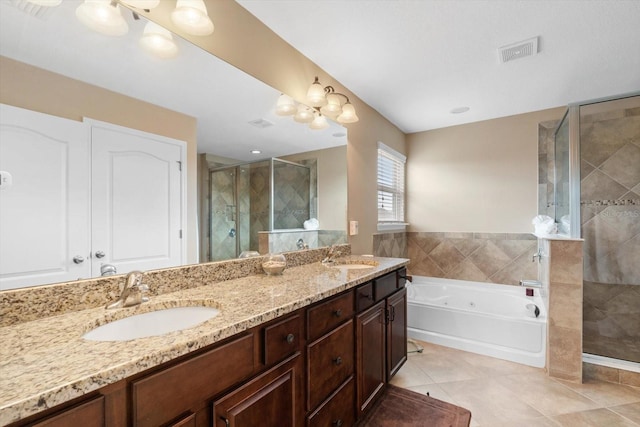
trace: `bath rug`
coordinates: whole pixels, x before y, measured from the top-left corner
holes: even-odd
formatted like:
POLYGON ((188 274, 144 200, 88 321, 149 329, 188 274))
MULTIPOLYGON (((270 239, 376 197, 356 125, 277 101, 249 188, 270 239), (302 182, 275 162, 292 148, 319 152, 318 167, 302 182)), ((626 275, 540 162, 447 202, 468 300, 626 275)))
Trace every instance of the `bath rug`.
POLYGON ((357 426, 361 427, 469 427, 472 412, 464 408, 418 393, 391 385, 388 385, 385 391, 375 404, 374 408, 365 416, 357 426))

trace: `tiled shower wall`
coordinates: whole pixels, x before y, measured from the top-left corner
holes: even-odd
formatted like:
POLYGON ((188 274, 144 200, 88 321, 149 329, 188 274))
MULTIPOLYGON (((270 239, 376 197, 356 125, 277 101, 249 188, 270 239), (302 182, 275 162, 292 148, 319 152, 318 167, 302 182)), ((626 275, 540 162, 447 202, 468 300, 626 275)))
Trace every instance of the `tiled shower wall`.
POLYGON ((538 162, 538 215, 546 215, 554 218, 554 208, 553 204, 554 196, 554 136, 555 130, 559 122, 557 121, 549 121, 539 123, 538 134, 538 153, 539 157, 538 162))
POLYGON ((538 279, 537 264, 532 261, 532 257, 537 251, 537 239, 531 234, 491 233, 416 232, 377 234, 373 238, 374 256, 408 257, 412 260, 408 267, 410 273, 415 275, 514 285, 518 285, 521 279, 538 279))
POLYGON ((640 98, 636 97, 636 107, 619 109, 587 115, 581 112, 580 121, 581 165, 581 227, 584 240, 584 352, 628 360, 640 363, 640 98))

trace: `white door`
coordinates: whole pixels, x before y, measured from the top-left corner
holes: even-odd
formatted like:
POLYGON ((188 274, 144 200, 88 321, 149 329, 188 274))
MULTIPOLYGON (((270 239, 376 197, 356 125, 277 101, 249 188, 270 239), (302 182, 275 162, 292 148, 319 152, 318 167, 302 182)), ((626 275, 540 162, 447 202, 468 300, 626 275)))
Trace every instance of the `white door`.
POLYGON ((46 283, 52 283, 90 277, 91 273, 89 234, 89 202, 90 198, 89 147, 86 138, 86 128, 83 123, 0 104, 0 290, 4 290, 46 283))
POLYGON ((182 166, 186 143, 168 138, 96 121, 88 120, 91 127, 92 165, 92 262, 94 275, 99 276, 102 265, 110 264, 116 267, 118 274, 136 270, 146 270, 182 265, 184 247, 182 237, 183 219, 183 193, 182 166))

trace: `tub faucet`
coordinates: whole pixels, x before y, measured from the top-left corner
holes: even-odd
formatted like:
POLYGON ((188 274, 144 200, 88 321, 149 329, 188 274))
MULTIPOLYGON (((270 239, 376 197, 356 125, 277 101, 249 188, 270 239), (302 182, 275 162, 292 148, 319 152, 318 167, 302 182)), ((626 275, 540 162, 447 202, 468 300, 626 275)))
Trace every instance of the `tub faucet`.
POLYGON ((133 271, 128 273, 125 279, 125 283, 120 296, 116 301, 107 305, 106 308, 109 309, 134 306, 150 300, 144 293, 149 290, 148 285, 142 283, 143 273, 140 271, 133 271))
POLYGON ((542 283, 540 281, 536 280, 520 280, 520 286, 522 286, 532 288, 540 288, 542 287, 542 283))

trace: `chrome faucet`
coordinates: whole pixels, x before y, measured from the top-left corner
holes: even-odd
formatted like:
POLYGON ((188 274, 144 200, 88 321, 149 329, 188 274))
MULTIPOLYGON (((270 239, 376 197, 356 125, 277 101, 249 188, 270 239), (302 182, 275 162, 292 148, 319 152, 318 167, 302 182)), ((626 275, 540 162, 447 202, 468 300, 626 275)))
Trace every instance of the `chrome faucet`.
POLYGON ((107 305, 106 309, 120 308, 134 306, 150 300, 144 293, 149 290, 147 285, 142 283, 143 273, 140 271, 133 271, 128 273, 126 277, 124 287, 119 298, 114 302, 107 305))
POLYGON ((334 262, 336 257, 339 256, 339 252, 336 250, 335 245, 332 245, 329 249, 326 256, 325 257, 322 261, 322 263, 332 263, 334 262))
POLYGON ((309 249, 308 243, 307 245, 302 238, 299 238, 296 243, 296 247, 300 250, 307 249, 309 249))

